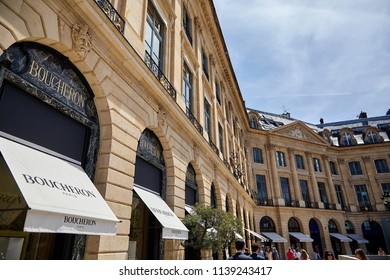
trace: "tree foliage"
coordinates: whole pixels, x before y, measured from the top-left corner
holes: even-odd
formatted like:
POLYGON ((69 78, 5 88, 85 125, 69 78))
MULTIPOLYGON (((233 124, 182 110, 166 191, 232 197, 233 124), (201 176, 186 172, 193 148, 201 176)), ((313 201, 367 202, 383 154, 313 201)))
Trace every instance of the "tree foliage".
POLYGON ((225 248, 236 239, 236 233, 242 234, 242 224, 241 220, 232 216, 231 214, 219 209, 208 207, 200 205, 196 205, 193 209, 193 213, 186 216, 182 221, 189 230, 189 238, 183 244, 184 247, 191 247, 194 249, 210 249, 214 252, 225 248))

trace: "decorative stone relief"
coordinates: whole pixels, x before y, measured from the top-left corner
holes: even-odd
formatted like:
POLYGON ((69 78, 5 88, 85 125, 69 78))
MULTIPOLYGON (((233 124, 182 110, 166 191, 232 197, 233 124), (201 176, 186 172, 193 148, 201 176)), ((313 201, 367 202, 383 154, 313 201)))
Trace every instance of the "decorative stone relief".
POLYGON ((80 57, 82 59, 84 59, 89 52, 91 51, 92 45, 92 34, 88 26, 84 24, 79 24, 75 23, 72 28, 72 34, 73 48, 80 57))
POLYGON ((193 153, 194 159, 197 163, 199 159, 199 147, 197 143, 194 143, 193 146, 193 153))
POLYGON ((311 141, 315 141, 316 140, 312 137, 308 135, 303 131, 302 130, 299 126, 295 126, 290 130, 283 132, 281 132, 285 135, 290 136, 295 138, 300 139, 311 141))
POLYGON ((164 128, 166 124, 166 110, 160 106, 159 109, 158 114, 157 118, 158 116, 158 123, 159 127, 164 128))

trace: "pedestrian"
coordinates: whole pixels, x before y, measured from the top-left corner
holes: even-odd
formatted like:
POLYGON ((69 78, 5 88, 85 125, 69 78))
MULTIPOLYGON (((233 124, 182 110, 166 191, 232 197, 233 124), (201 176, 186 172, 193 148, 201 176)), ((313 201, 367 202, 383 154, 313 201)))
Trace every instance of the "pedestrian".
POLYGON ((299 259, 304 260, 310 260, 309 255, 306 250, 302 249, 301 252, 301 258, 299 259))
POLYGON ((297 247, 296 250, 295 256, 295 260, 300 260, 301 256, 300 247, 297 247))
POLYGON ((252 250, 252 254, 250 255, 253 260, 264 260, 264 257, 261 257, 259 253, 260 253, 260 248, 258 244, 253 244, 251 248, 252 250))
POLYGON ((273 260, 272 253, 270 246, 267 246, 265 250, 265 259, 268 260, 273 260))
POLYGON ((230 260, 251 260, 253 259, 249 256, 245 255, 245 250, 246 244, 245 246, 245 241, 241 240, 237 240, 235 243, 236 251, 236 253, 232 256, 227 259, 230 260))
POLYGON ((357 260, 368 260, 367 256, 366 255, 362 249, 356 249, 355 252, 355 256, 357 260))
POLYGON ((383 251, 382 247, 379 247, 378 250, 378 255, 383 256, 385 256, 386 255, 384 249, 383 251))
POLYGON ((316 260, 320 260, 322 259, 320 254, 320 250, 318 245, 317 244, 314 248, 313 255, 312 259, 316 260))
POLYGON ((265 259, 265 255, 263 250, 261 246, 259 246, 260 250, 259 251, 259 255, 264 261, 265 259))
POLYGON ((294 254, 291 248, 292 247, 289 247, 286 253, 286 256, 287 260, 294 260, 294 254))
POLYGON ((272 256, 273 260, 279 260, 280 258, 279 254, 275 246, 272 246, 272 256))
POLYGON ((324 259, 327 260, 333 260, 335 259, 334 256, 333 252, 329 251, 331 250, 326 250, 324 254, 324 259))

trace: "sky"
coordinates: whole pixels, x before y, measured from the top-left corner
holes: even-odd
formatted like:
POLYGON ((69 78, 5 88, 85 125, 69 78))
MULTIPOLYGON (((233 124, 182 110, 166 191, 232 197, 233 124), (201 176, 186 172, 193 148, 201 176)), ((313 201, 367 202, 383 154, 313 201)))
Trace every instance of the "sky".
POLYGON ((320 118, 324 119, 325 123, 356 119, 362 110, 370 117, 383 116, 390 108, 390 0, 214 0, 218 18, 233 67, 246 107, 276 114, 289 112, 292 118, 315 124, 319 123, 320 118))

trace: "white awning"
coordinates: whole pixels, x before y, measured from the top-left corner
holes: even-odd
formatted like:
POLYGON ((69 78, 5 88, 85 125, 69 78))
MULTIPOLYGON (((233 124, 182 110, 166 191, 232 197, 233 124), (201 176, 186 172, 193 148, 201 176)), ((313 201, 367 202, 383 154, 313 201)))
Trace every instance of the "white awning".
MULTIPOLYGON (((97 235, 115 235, 118 220, 83 169, 79 166, 4 138, 0 137, 0 151, 6 165, 10 171, 14 181, 7 184, 21 194, 27 206, 27 213, 24 226, 24 231, 29 232, 69 233, 97 235)), ((15 211, 15 206, 10 205, 5 209, 1 206, 2 210, 15 211)))
POLYGON ((134 185, 134 190, 161 224, 163 228, 162 238, 169 239, 188 240, 188 230, 185 226, 181 221, 171 209, 161 197, 151 192, 145 190, 138 186, 134 185))
POLYGON ((355 239, 353 240, 357 241, 358 244, 369 243, 369 240, 365 239, 362 237, 356 234, 348 234, 347 236, 350 238, 355 239))
POLYGON ((286 239, 275 232, 262 232, 261 234, 265 236, 271 240, 272 242, 279 243, 283 243, 288 242, 287 239, 286 239))
POLYGON ((256 232, 249 229, 246 229, 245 227, 246 232, 247 230, 248 232, 261 240, 261 242, 268 242, 268 239, 256 232))
POLYGON ((235 237, 239 240, 244 240, 244 237, 240 234, 236 232, 233 233, 235 233, 235 237))
POLYGON ((331 236, 338 239, 342 242, 350 242, 353 240, 349 238, 348 237, 343 235, 339 233, 330 233, 331 236))
POLYGON ((294 237, 300 241, 298 242, 313 242, 313 239, 311 237, 300 232, 289 232, 289 236, 290 235, 294 237))

